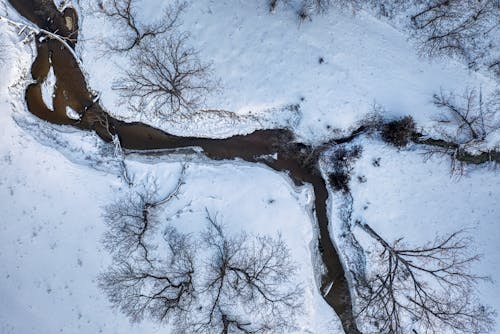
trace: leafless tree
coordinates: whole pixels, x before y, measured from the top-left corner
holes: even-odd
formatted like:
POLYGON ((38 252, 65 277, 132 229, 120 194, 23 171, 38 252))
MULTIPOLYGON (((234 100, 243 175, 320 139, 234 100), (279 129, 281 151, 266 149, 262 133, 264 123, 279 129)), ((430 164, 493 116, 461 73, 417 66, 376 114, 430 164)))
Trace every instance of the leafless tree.
POLYGON ((103 241, 105 246, 113 256, 113 263, 99 278, 99 284, 113 305, 118 308, 134 322, 140 321, 147 317, 159 322, 167 322, 181 315, 196 300, 193 280, 195 269, 193 241, 191 235, 179 233, 169 225, 160 232, 158 216, 156 212, 162 205, 166 204, 179 193, 181 187, 184 183, 185 166, 183 166, 178 182, 172 191, 165 195, 159 195, 158 186, 155 180, 148 179, 143 190, 123 197, 105 208, 104 218, 108 228, 103 241), (163 242, 159 252, 157 242, 158 235, 163 235, 163 242))
POLYGON ((299 286, 291 284, 295 272, 295 268, 290 258, 289 251, 281 237, 275 239, 267 236, 250 236, 244 233, 234 236, 228 236, 222 225, 208 214, 209 227, 203 235, 203 241, 210 254, 206 264, 206 272, 200 287, 201 299, 202 303, 198 312, 192 314, 185 327, 179 332, 202 333, 286 333, 295 326, 294 317, 299 308, 299 300, 302 292, 299 286))
POLYGON ((162 205, 166 204, 179 193, 181 187, 184 183, 185 166, 183 166, 181 174, 175 187, 172 191, 165 195, 161 196, 158 192, 158 186, 155 180, 151 181, 149 185, 145 185, 145 189, 137 192, 131 193, 119 199, 105 208, 104 219, 108 229, 104 236, 103 243, 106 248, 114 255, 115 259, 129 258, 134 255, 149 263, 153 261, 150 256, 153 247, 147 239, 155 234, 159 223, 156 214, 156 210, 162 205))
POLYGON ((106 294, 113 305, 121 310, 133 322, 137 322, 147 317, 156 321, 165 323, 181 316, 183 312, 190 308, 196 298, 193 280, 195 269, 194 257, 195 249, 192 239, 189 235, 181 234, 171 228, 165 231, 163 235, 167 247, 162 248, 161 258, 149 259, 145 256, 126 256, 122 253, 119 259, 115 258, 115 262, 107 271, 100 275, 99 280, 100 287, 106 294))
POLYGON ((308 0, 308 1, 316 12, 319 13, 325 13, 330 7, 334 1, 332 0, 308 0))
POLYGON ((362 229, 376 240, 381 249, 368 277, 358 290, 360 299, 358 316, 365 321, 369 321, 374 326, 377 333, 451 333, 483 333, 492 329, 494 313, 491 309, 480 304, 474 294, 477 283, 487 278, 471 273, 471 265, 479 260, 479 256, 469 254, 470 238, 462 231, 452 233, 444 237, 440 237, 422 247, 409 247, 399 239, 391 244, 386 241, 367 224, 361 224, 362 229))
MULTIPOLYGON (((385 17, 392 19, 396 17, 398 14, 406 12, 410 7, 414 6, 414 1, 402 0, 366 0, 365 4, 369 6, 376 14, 380 16, 385 17)), ((359 0, 355 0, 358 4, 358 6, 362 5, 359 0)))
POLYGON ((112 35, 106 42, 106 49, 115 52, 127 52, 141 45, 144 40, 164 35, 173 31, 177 28, 179 16, 185 7, 185 2, 174 2, 166 7, 164 11, 164 15, 158 20, 154 22, 144 23, 138 19, 136 4, 136 0, 107 0, 98 3, 96 11, 111 19, 116 27, 120 32, 121 36, 112 35))
POLYGON ((466 144, 475 141, 483 141, 491 131, 500 128, 496 114, 500 107, 500 100, 498 91, 491 94, 491 96, 484 98, 481 90, 471 89, 466 89, 463 95, 457 96, 451 92, 446 93, 442 91, 440 93, 433 96, 434 104, 445 111, 437 121, 443 125, 451 125, 455 128, 455 134, 451 136, 452 141, 458 144, 466 144))
POLYGON ((463 95, 458 96, 451 92, 442 92, 434 95, 434 104, 444 111, 437 119, 439 125, 435 128, 441 135, 441 139, 426 138, 426 136, 415 138, 416 143, 424 144, 424 157, 429 158, 435 156, 444 156, 450 158, 451 175, 459 177, 464 174, 467 164, 478 164, 486 162, 498 163, 498 147, 489 147, 485 139, 492 133, 500 129, 500 120, 497 112, 500 107, 499 91, 495 91, 484 97, 482 90, 466 89, 463 95))
POLYGON ((108 206, 105 211, 104 218, 109 230, 105 233, 104 242, 105 247, 119 258, 130 256, 134 253, 141 251, 141 255, 147 262, 151 262, 149 254, 150 248, 146 240, 147 234, 154 233, 156 225, 156 221, 152 218, 154 205, 149 194, 131 194, 126 198, 122 198, 118 201, 108 206))
POLYGON ((279 4, 285 5, 296 8, 298 17, 302 21, 309 19, 314 14, 323 14, 327 12, 332 6, 343 9, 347 8, 355 10, 361 7, 365 2, 360 0, 302 0, 294 2, 289 0, 268 0, 270 12, 274 12, 279 4))
POLYGON ((494 35, 498 34, 500 3, 496 0, 424 0, 421 4, 415 14, 411 15, 411 25, 414 37, 418 40, 423 53, 431 56, 438 55, 452 55, 462 57, 473 69, 485 59, 493 57, 498 62, 498 54, 494 46, 494 35))
POLYGON ((215 88, 215 84, 210 77, 210 65, 203 63, 199 60, 197 51, 187 46, 187 35, 178 33, 171 36, 141 44, 135 57, 131 59, 131 68, 125 71, 125 75, 117 81, 115 86, 119 93, 134 105, 135 109, 149 111, 159 116, 170 116, 174 114, 183 115, 198 108, 203 104, 204 96, 215 88))
MULTIPOLYGON (((284 333, 295 326, 294 317, 299 308, 302 289, 293 283, 295 268, 290 257, 289 251, 281 237, 255 236, 246 234, 228 235, 222 225, 208 214, 209 226, 199 239, 179 232, 169 224, 163 227, 158 208, 176 194, 176 190, 158 201, 156 187, 150 193, 125 198, 107 207, 105 217, 109 230, 104 239, 105 245, 113 256, 113 263, 99 278, 99 285, 106 294, 114 307, 118 308, 134 322, 147 318, 163 323, 170 323, 175 333, 284 333)), ((177 189, 183 184, 179 181, 177 189)))
POLYGON ((290 0, 268 0, 269 9, 272 14, 280 4, 287 5, 290 3, 290 0))

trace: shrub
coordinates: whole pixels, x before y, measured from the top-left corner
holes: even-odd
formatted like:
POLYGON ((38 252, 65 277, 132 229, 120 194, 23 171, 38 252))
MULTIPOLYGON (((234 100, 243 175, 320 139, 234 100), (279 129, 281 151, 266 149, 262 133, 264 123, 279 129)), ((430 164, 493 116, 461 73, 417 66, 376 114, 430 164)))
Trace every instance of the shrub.
POLYGON ((393 145, 397 147, 404 147, 408 145, 416 131, 414 119, 410 116, 406 116, 400 119, 392 121, 385 124, 382 129, 382 137, 384 141, 393 145))
POLYGON ((349 183, 351 178, 352 166, 352 162, 357 159, 361 156, 362 150, 361 146, 357 145, 349 148, 345 146, 341 146, 336 149, 331 157, 331 169, 333 170, 328 176, 328 180, 330 185, 334 191, 341 191, 346 193, 349 192, 349 183))
POLYGON ((348 192, 349 190, 350 174, 349 174, 344 171, 335 171, 331 173, 330 173, 328 178, 329 180, 330 185, 334 191, 337 191, 348 192))

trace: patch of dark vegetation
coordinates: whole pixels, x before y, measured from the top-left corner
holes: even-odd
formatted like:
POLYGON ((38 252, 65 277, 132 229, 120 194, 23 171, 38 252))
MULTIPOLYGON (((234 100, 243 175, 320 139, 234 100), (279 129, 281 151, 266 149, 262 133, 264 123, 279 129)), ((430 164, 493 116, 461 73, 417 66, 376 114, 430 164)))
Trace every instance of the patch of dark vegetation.
POLYGON ((303 4, 298 10, 297 12, 297 16, 299 20, 300 23, 307 21, 311 21, 311 14, 307 4, 303 4))
POLYGON ((329 182, 332 188, 336 191, 348 192, 349 191, 349 187, 350 175, 346 173, 343 171, 335 171, 331 173, 330 173, 328 177, 329 182))
POLYGON ((381 134, 384 141, 397 147, 401 148, 406 146, 410 143, 416 132, 416 126, 414 121, 411 116, 405 116, 403 118, 389 122, 383 125, 381 134))
POLYGON ((362 146, 356 145, 351 147, 347 147, 343 145, 338 147, 330 158, 330 167, 333 171, 328 175, 328 180, 330 185, 334 191, 340 191, 346 193, 350 191, 349 185, 351 178, 351 173, 353 168, 352 163, 360 157, 362 153, 362 146))
POLYGON ((362 175, 359 175, 357 178, 359 183, 366 183, 367 181, 367 180, 366 176, 362 175))

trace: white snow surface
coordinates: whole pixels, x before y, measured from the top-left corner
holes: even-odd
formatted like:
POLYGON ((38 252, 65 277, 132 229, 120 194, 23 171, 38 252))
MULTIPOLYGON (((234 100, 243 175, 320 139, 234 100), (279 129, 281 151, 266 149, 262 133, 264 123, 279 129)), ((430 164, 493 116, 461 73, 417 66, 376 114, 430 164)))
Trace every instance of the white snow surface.
MULTIPOLYGON (((141 120, 176 134, 218 137, 250 132, 261 127, 293 126, 302 139, 317 143, 332 135, 330 128, 346 131, 366 115, 375 103, 382 105, 388 117, 411 114, 420 126, 431 129, 436 111, 431 102, 431 95, 441 88, 461 91, 466 87, 481 87, 486 93, 496 86, 491 79, 469 71, 460 63, 418 58, 414 47, 401 32, 363 12, 355 16, 334 11, 298 26, 294 13, 279 11, 270 16, 265 1, 221 0, 192 0, 183 18, 184 27, 192 33, 191 42, 199 49, 204 60, 213 62, 215 74, 221 81, 221 89, 207 100, 207 108, 226 110, 222 113, 199 114, 193 122, 168 122, 130 113, 112 88, 113 80, 127 63, 117 57, 99 54, 99 39, 112 28, 99 17, 81 16, 82 39, 78 46, 92 88, 100 91, 102 104, 113 114, 128 120, 141 120), (300 103, 300 115, 281 109, 295 103, 300 103)), ((100 242, 104 229, 102 218, 103 208, 127 189, 116 157, 94 134, 48 124, 33 117, 25 110, 23 93, 29 77, 30 49, 18 41, 18 37, 2 25, 0 38, 7 61, 0 65, 0 121, 3 126, 0 140, 0 332, 16 334, 89 333, 155 333, 165 330, 149 322, 131 325, 121 313, 113 311, 97 285, 95 278, 111 261, 100 242)), ((448 161, 438 159, 425 162, 417 148, 399 151, 371 139, 360 140, 364 148, 362 157, 356 164, 352 185, 354 204, 353 219, 361 217, 389 240, 403 236, 408 242, 418 244, 433 238, 436 234, 467 227, 474 231, 476 251, 485 254, 475 271, 492 276, 494 283, 479 286, 482 300, 500 311, 500 253, 498 248, 500 180, 498 171, 483 167, 473 168, 460 179, 450 179, 448 161), (374 167, 371 160, 381 156, 381 167, 374 167), (367 183, 357 183, 357 175, 367 177, 367 183)), ((189 162, 186 184, 180 197, 167 209, 174 213, 191 201, 191 210, 172 215, 174 222, 194 231, 203 228, 205 207, 217 212, 230 230, 260 233, 281 232, 291 247, 300 268, 298 278, 306 286, 305 310, 300 320, 301 332, 324 333, 342 333, 336 317, 320 296, 313 276, 312 241, 316 237, 309 211, 312 199, 310 187, 294 188, 286 177, 261 166, 253 166, 240 162, 211 163, 197 158, 189 162)), ((158 159, 131 156, 125 163, 137 181, 149 174, 159 178, 167 189, 175 183, 183 156, 158 159)), ((333 195, 331 210, 333 239, 343 248, 342 227, 337 217, 340 201, 333 195)), ((157 16, 159 1, 142 0, 145 18, 157 16)), ((356 228, 354 233, 368 250, 372 245, 356 228)), ((491 141, 498 143, 500 136, 492 133, 491 141)), ((342 248, 345 257, 351 250, 342 248)))
POLYGON ((48 109, 53 110, 53 100, 55 92, 56 77, 55 76, 54 71, 52 66, 50 66, 50 69, 47 76, 41 85, 41 89, 43 102, 44 102, 48 109))
POLYGON ((72 107, 67 106, 66 109, 66 115, 71 119, 75 120, 79 120, 80 118, 80 116, 78 112, 71 108, 72 107))
MULTIPOLYGON (((30 48, 26 47, 9 47, 9 58, 13 63, 1 64, 1 72, 7 74, 0 79, 0 118, 3 128, 0 138, 0 210, 1 214, 0 225, 0 332, 16 334, 89 333, 156 333, 167 329, 149 322, 131 325, 121 313, 112 311, 106 298, 97 286, 96 277, 112 261, 100 242, 105 229, 102 217, 104 206, 126 193, 128 186, 121 174, 121 166, 113 155, 113 147, 102 142, 95 134, 49 124, 34 117, 26 110, 23 97, 31 63, 30 48)), ((342 333, 337 317, 322 298, 316 285, 311 252, 316 238, 310 214, 313 197, 309 185, 297 189, 284 174, 279 174, 264 167, 238 162, 215 163, 194 157, 188 164, 183 190, 164 214, 172 214, 172 220, 181 230, 191 232, 202 231, 206 228, 205 208, 218 215, 229 230, 273 235, 279 231, 291 250, 291 254, 298 267, 296 282, 301 283, 305 290, 303 310, 298 319, 299 333, 342 333), (178 211, 188 205, 190 210, 178 211)), ((125 161, 131 177, 139 186, 147 176, 157 179, 166 192, 176 183, 181 163, 188 157, 175 155, 164 159, 133 156, 125 161)), ((7 36, 13 43, 17 43, 17 37, 9 32, 7 36)))
MULTIPOLYGON (((109 21, 88 12, 81 18, 82 40, 79 49, 89 72, 90 86, 101 93, 102 101, 111 113, 128 120, 141 120, 175 134, 217 137, 226 137, 236 133, 249 133, 259 127, 273 127, 298 123, 294 130, 303 141, 318 142, 333 136, 332 129, 340 129, 344 132, 355 125, 378 104, 384 108, 387 118, 411 114, 419 125, 431 131, 437 111, 432 102, 432 95, 441 89, 462 92, 465 87, 482 87, 485 93, 491 91, 496 85, 492 79, 466 69, 462 63, 443 59, 431 60, 417 56, 416 49, 404 33, 362 11, 355 15, 336 9, 299 25, 295 12, 281 9, 270 15, 267 1, 221 0, 188 1, 188 6, 181 18, 182 28, 191 34, 190 43, 199 50, 203 61, 212 62, 215 76, 221 82, 221 89, 207 98, 206 109, 225 110, 240 115, 242 119, 228 121, 224 115, 202 115, 193 122, 171 122, 127 111, 127 106, 112 88, 113 82, 127 65, 126 59, 102 51, 102 39, 113 34, 113 28, 109 21), (277 110, 291 104, 300 104, 300 118, 277 110), (247 119, 249 113, 262 120, 247 119)), ((143 20, 153 20, 161 15, 161 8, 170 1, 140 0, 137 6, 143 20)))
MULTIPOLYGON (((500 311, 500 255, 498 244, 500 209, 499 203, 500 193, 500 175, 498 170, 481 167, 468 168, 467 173, 460 177, 451 177, 449 161, 441 158, 433 158, 424 162, 421 148, 415 147, 398 151, 376 139, 363 138, 356 142, 364 147, 362 157, 355 163, 350 184, 353 201, 351 223, 357 220, 368 224, 387 241, 392 242, 402 237, 408 245, 419 247, 436 238, 462 229, 472 237, 474 243, 470 245, 470 254, 481 254, 483 258, 472 267, 473 274, 491 277, 492 282, 481 282, 478 287, 478 294, 480 301, 500 311), (373 161, 380 158, 380 166, 374 166, 373 161)), ((359 265, 360 259, 353 245, 349 243, 349 238, 345 238, 346 227, 339 218, 341 211, 345 209, 345 202, 341 195, 332 195, 332 224, 330 232, 350 266, 359 265)), ((367 235, 359 226, 352 224, 352 232, 367 254, 376 248, 376 241, 367 235)), ((500 333, 498 324, 494 333, 500 333)))

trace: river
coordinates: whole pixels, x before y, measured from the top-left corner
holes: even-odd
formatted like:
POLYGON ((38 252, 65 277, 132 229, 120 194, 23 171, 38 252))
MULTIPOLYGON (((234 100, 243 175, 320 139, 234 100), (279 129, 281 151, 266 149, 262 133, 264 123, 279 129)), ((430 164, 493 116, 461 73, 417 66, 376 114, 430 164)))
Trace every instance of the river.
MULTIPOLYGON (((224 139, 215 139, 175 136, 141 123, 126 123, 115 118, 106 113, 87 85, 85 77, 71 52, 55 39, 36 39, 37 55, 32 65, 31 72, 33 78, 37 82, 28 86, 26 92, 26 101, 29 111, 38 117, 51 123, 71 125, 80 129, 94 131, 105 141, 111 141, 113 135, 117 135, 123 148, 143 151, 189 147, 201 147, 206 156, 215 160, 229 160, 239 158, 252 163, 263 163, 277 171, 286 171, 295 184, 311 183, 313 187, 315 196, 314 216, 316 216, 319 229, 319 252, 326 269, 323 275, 321 290, 324 291, 333 283, 331 288, 324 298, 340 317, 344 329, 347 334, 360 333, 353 320, 352 303, 350 292, 341 261, 328 232, 329 218, 327 210, 328 194, 327 186, 316 164, 304 163, 304 152, 313 152, 313 148, 295 141, 292 131, 285 129, 259 130, 247 135, 239 135, 224 139), (56 78, 56 85, 53 110, 48 109, 42 99, 41 84, 48 74, 51 64, 56 78), (70 119, 66 114, 66 107, 70 107, 81 115, 81 120, 70 119), (263 156, 277 154, 277 159, 268 159, 263 156)), ((78 13, 70 7, 60 13, 52 0, 10 0, 11 5, 23 16, 41 28, 71 38, 69 45, 76 46, 78 35, 78 13)), ((351 137, 336 142, 344 142, 353 138, 351 137)))

